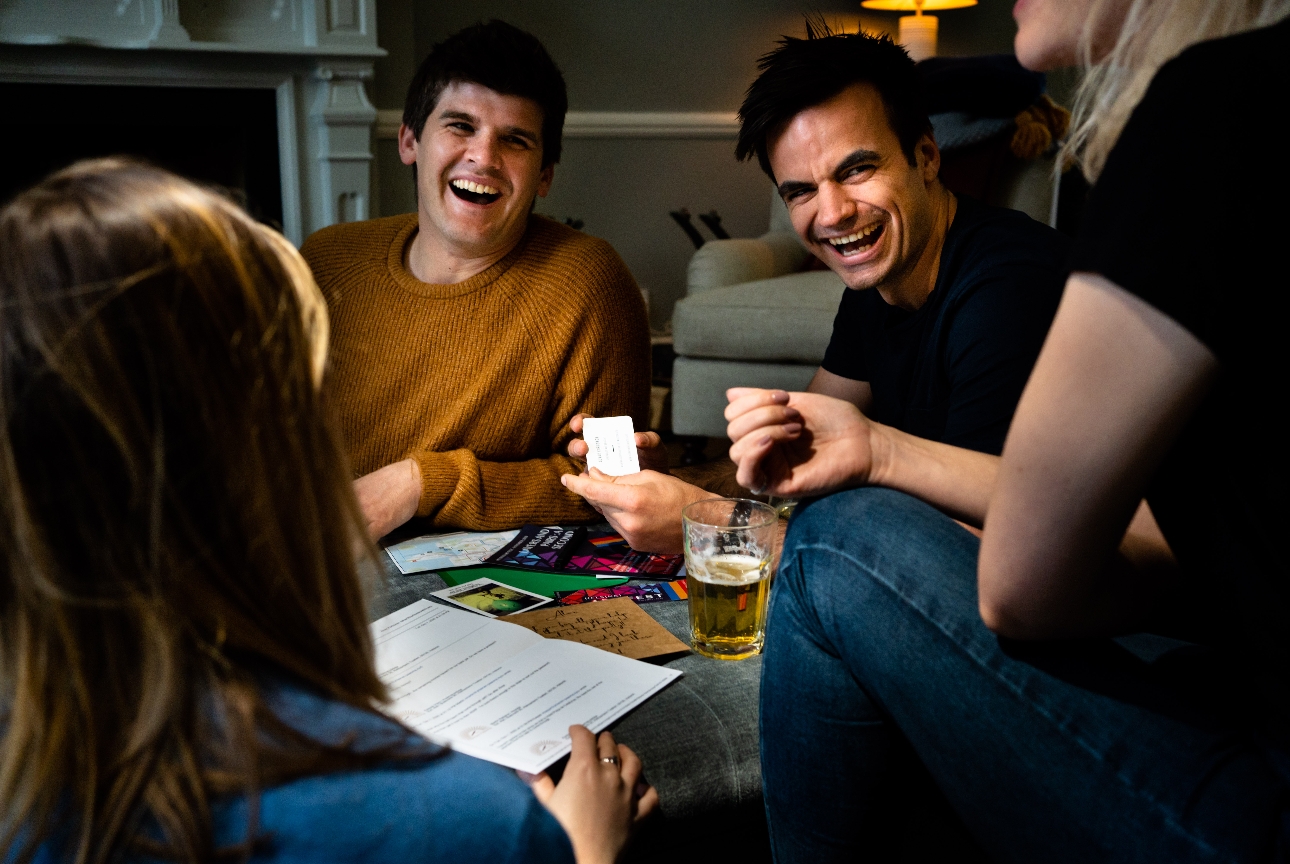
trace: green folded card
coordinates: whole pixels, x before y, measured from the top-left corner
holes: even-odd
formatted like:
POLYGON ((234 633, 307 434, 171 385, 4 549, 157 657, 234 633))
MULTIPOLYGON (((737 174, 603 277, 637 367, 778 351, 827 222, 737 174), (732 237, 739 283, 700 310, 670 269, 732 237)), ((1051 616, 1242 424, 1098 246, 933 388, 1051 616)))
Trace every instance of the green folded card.
POLYGON ((436 571, 449 586, 455 586, 481 578, 488 578, 503 584, 552 598, 555 591, 572 591, 597 587, 609 587, 625 584, 628 580, 628 576, 615 576, 611 578, 600 578, 595 576, 575 574, 561 574, 541 571, 482 566, 447 569, 436 571))

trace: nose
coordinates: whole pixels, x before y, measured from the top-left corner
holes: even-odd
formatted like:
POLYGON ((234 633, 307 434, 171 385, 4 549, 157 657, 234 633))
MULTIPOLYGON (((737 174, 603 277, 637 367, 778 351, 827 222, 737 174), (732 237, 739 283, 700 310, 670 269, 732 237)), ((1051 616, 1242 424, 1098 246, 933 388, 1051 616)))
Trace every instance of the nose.
POLYGON ((471 137, 466 154, 467 160, 482 169, 495 169, 500 167, 500 142, 492 134, 478 134, 471 137))
POLYGON ((818 187, 817 196, 818 207, 816 220, 820 227, 829 229, 839 227, 854 217, 856 210, 855 204, 845 192, 841 185, 833 182, 825 182, 818 187))

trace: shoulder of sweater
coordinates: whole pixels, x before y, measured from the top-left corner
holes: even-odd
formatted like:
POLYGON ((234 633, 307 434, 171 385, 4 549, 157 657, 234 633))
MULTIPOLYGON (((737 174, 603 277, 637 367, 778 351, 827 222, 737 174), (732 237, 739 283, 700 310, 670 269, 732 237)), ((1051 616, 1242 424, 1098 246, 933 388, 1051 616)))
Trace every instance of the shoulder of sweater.
POLYGON ((534 215, 531 219, 524 249, 514 272, 523 281, 526 294, 539 294, 567 299, 588 298, 602 298, 625 290, 638 295, 639 290, 625 263, 609 243, 542 216, 534 215))
POLYGON ((343 269, 354 264, 372 260, 384 262, 388 254, 389 246, 399 232, 405 229, 410 221, 415 222, 417 214, 411 213, 357 222, 336 224, 322 228, 309 236, 301 247, 301 253, 317 276, 319 269, 332 270, 343 269))

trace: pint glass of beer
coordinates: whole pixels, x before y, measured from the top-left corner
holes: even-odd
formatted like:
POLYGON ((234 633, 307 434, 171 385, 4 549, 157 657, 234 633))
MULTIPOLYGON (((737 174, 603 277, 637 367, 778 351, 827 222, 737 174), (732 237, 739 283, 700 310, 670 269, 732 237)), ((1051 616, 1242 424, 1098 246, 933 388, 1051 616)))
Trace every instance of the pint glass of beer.
POLYGON ((770 573, 778 519, 775 509, 763 503, 744 499, 707 499, 690 504, 683 511, 684 543, 692 648, 700 654, 719 659, 743 659, 761 652, 764 640, 770 573))

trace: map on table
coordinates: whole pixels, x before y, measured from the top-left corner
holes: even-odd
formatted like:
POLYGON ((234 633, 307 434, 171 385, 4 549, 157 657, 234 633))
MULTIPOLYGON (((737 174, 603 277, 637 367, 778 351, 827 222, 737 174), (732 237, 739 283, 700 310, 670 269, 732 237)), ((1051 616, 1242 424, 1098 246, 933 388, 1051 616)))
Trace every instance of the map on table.
POLYGON ((465 567, 478 565, 486 558, 507 544, 518 534, 517 529, 497 532, 454 532, 416 537, 390 546, 385 550, 403 575, 433 570, 465 567))

